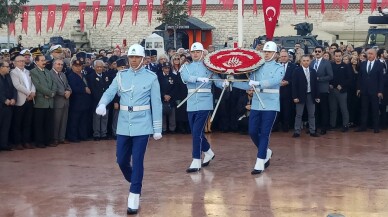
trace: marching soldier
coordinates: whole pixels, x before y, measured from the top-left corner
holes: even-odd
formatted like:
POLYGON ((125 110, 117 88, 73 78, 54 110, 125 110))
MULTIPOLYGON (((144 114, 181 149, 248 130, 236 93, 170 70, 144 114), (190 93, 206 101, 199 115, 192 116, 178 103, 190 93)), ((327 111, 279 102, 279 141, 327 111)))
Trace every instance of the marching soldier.
POLYGON ((128 55, 130 69, 119 71, 109 88, 104 93, 95 112, 99 115, 106 115, 106 107, 113 99, 118 92, 120 96, 120 110, 117 131, 117 153, 116 151, 117 162, 126 180, 131 183, 129 191, 127 214, 137 214, 139 207, 139 198, 141 193, 144 167, 143 168, 144 157, 150 134, 153 134, 153 139, 158 140, 162 138, 162 106, 160 94, 160 88, 157 76, 152 72, 144 68, 142 63, 145 56, 144 49, 140 44, 134 44, 129 48, 128 55))
POLYGON ((247 90, 253 86, 257 91, 253 98, 249 118, 249 134, 252 140, 258 149, 257 158, 254 168, 251 173, 253 175, 262 173, 265 168, 269 166, 270 159, 272 155, 272 151, 268 147, 271 131, 277 114, 280 110, 279 90, 281 82, 285 73, 284 68, 281 64, 275 62, 274 57, 277 51, 277 46, 273 41, 268 41, 263 48, 265 63, 257 70, 251 74, 249 83, 235 82, 234 87, 247 90))
MULTIPOLYGON (((210 147, 209 143, 204 135, 204 127, 211 110, 213 110, 213 95, 211 91, 212 82, 208 82, 210 78, 220 79, 219 76, 213 73, 206 68, 203 62, 204 51, 203 44, 196 42, 191 45, 191 55, 193 59, 192 63, 183 66, 181 74, 182 81, 187 85, 189 97, 191 93, 192 95, 187 101, 187 108, 190 128, 191 128, 193 142, 192 144, 193 148, 192 153, 193 160, 190 166, 186 171, 188 173, 196 172, 200 170, 202 165, 204 167, 208 166, 211 160, 214 159, 215 155, 210 147), (204 159, 201 165, 201 155, 204 151, 204 159), (195 91, 199 86, 199 90, 195 91)), ((219 81, 215 83, 217 87, 229 86, 229 82, 225 80, 224 82, 219 81)))

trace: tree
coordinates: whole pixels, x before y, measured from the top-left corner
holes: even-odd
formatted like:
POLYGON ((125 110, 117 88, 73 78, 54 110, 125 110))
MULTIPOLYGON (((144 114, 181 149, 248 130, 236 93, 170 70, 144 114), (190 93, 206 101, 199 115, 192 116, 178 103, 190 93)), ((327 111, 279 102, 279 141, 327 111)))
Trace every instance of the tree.
POLYGON ((176 32, 180 25, 186 22, 186 18, 188 18, 187 9, 187 0, 164 0, 161 9, 156 12, 161 15, 161 16, 157 18, 158 21, 165 24, 165 29, 167 32, 168 28, 172 28, 174 32, 174 46, 176 49, 176 32))
MULTIPOLYGON (((15 22, 19 14, 21 14, 23 10, 22 5, 26 4, 30 0, 0 0, 0 28, 3 28, 3 26, 7 26, 8 33, 9 31, 9 24, 15 22)), ((9 33, 8 35, 8 47, 9 45, 9 33)))

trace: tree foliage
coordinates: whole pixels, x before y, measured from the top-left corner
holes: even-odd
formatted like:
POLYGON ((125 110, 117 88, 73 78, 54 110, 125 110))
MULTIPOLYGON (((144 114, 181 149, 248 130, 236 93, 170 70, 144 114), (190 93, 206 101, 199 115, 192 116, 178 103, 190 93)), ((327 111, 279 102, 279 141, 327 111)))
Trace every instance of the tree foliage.
POLYGON ((166 24, 169 26, 178 26, 184 22, 187 17, 188 19, 187 8, 187 0, 164 0, 161 9, 156 12, 161 15, 161 16, 156 19, 160 22, 166 24))
POLYGON ((14 22, 23 11, 23 7, 21 7, 30 1, 28 0, 0 0, 0 28, 2 28, 10 23, 14 22))

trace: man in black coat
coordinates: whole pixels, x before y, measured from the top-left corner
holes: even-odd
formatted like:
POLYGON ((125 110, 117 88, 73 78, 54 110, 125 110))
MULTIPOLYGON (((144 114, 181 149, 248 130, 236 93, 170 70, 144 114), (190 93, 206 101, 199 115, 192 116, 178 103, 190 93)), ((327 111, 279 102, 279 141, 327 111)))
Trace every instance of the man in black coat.
POLYGON ((387 62, 388 56, 387 50, 386 50, 383 48, 377 52, 377 55, 381 63, 383 64, 384 68, 384 81, 383 98, 384 99, 380 100, 379 108, 380 114, 380 125, 381 129, 386 129, 387 127, 387 116, 388 96, 388 76, 387 69, 388 71, 388 66, 387 62))
POLYGON ((309 55, 303 55, 301 62, 301 66, 296 68, 293 73, 292 78, 292 96, 293 100, 296 105, 296 110, 295 125, 293 137, 295 138, 300 136, 302 124, 302 117, 305 105, 307 107, 308 115, 309 128, 310 136, 314 137, 318 137, 318 134, 316 133, 315 120, 315 102, 318 103, 320 102, 319 98, 317 80, 317 74, 315 70, 311 67, 309 67, 311 60, 309 55))
POLYGON ((70 97, 70 101, 69 112, 67 136, 70 142, 78 142, 81 140, 88 140, 88 112, 90 108, 91 100, 91 91, 88 85, 88 83, 85 77, 82 73, 82 67, 84 63, 77 59, 72 62, 72 66, 67 77, 68 78, 68 82, 72 90, 72 94, 70 97))
POLYGON ((284 51, 280 53, 280 61, 279 61, 283 66, 285 69, 285 75, 282 81, 281 80, 280 95, 280 112, 278 116, 277 117, 277 121, 281 123, 282 125, 282 129, 285 133, 289 131, 290 123, 293 123, 291 118, 294 110, 293 108, 294 106, 292 96, 292 73, 295 69, 295 64, 294 64, 289 61, 289 56, 288 52, 284 51))
MULTIPOLYGON (((94 61, 94 66, 95 72, 90 75, 89 87, 91 91, 92 99, 92 108, 96 108, 103 94, 108 88, 111 82, 109 76, 104 72, 104 62, 101 60, 94 61)), ((103 116, 93 113, 93 136, 95 141, 102 139, 107 139, 107 131, 109 112, 111 106, 107 104, 106 115, 103 116)))
POLYGON ((384 79, 384 66, 380 61, 376 59, 377 54, 375 49, 368 49, 367 52, 367 61, 362 62, 360 66, 357 95, 361 97, 361 126, 355 132, 361 132, 366 131, 367 127, 368 118, 369 110, 369 105, 371 106, 374 131, 374 133, 379 133, 379 101, 383 99, 384 79))
POLYGON ((10 70, 10 66, 8 62, 0 60, 0 151, 5 150, 9 151, 13 149, 8 145, 8 137, 11 124, 13 109, 12 107, 15 106, 17 97, 17 91, 13 85, 11 78, 9 74, 10 70))

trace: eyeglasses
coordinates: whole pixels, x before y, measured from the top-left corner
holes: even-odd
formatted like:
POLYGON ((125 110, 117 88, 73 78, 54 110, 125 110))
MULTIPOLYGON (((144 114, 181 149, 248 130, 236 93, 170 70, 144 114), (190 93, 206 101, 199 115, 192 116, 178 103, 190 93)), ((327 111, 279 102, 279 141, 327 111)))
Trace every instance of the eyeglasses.
POLYGON ((323 51, 319 50, 316 50, 315 53, 321 53, 323 51))

